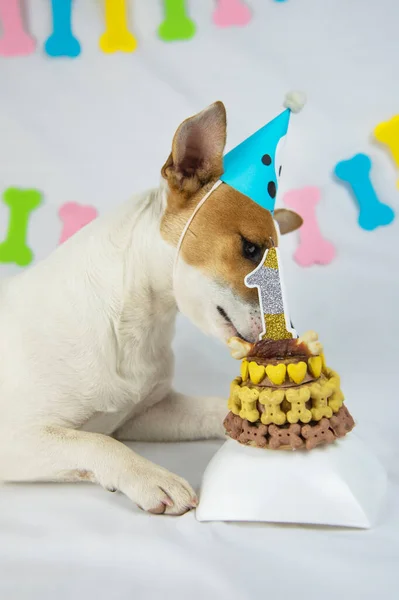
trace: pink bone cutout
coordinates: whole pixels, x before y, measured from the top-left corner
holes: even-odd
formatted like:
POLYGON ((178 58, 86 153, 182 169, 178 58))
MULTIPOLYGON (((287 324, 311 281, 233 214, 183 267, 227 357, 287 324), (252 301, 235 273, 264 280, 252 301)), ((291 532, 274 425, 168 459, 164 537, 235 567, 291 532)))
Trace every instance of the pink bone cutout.
POLYGON ((84 206, 73 202, 69 202, 61 206, 58 213, 60 218, 63 223, 63 227, 59 243, 60 244, 64 242, 75 233, 90 222, 97 217, 97 212, 96 208, 89 206, 84 206))
POLYGON ((300 189, 287 192, 284 196, 284 202, 286 206, 296 211, 303 219, 303 224, 299 231, 300 242, 299 246, 294 254, 294 258, 299 265, 304 266, 310 266, 314 264, 329 264, 334 258, 336 253, 334 245, 322 236, 316 217, 316 213, 315 208, 321 197, 319 188, 315 187, 307 187, 300 189))
POLYGON ((35 40, 25 31, 22 17, 20 0, 0 0, 0 21, 2 22, 3 36, 0 40, 0 55, 5 56, 19 56, 28 55, 34 52, 35 48, 35 40))
POLYGON ((227 27, 235 25, 246 25, 251 19, 251 10, 240 0, 218 0, 217 6, 213 14, 213 22, 219 27, 227 27))

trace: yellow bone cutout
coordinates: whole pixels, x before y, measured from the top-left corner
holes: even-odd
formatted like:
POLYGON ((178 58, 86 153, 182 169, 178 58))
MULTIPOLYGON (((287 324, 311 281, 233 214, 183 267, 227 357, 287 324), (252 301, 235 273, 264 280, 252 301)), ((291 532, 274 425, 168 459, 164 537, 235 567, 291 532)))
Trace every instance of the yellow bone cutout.
POLYGON ((291 409, 287 413, 287 419, 289 423, 296 423, 300 420, 304 423, 310 422, 312 418, 312 412, 306 408, 306 403, 310 397, 310 391, 309 387, 303 387, 301 388, 292 388, 286 390, 286 399, 291 405, 291 409))
POLYGON ((328 397, 330 397, 333 392, 332 388, 328 385, 328 381, 324 384, 318 382, 314 382, 310 387, 311 396, 312 400, 312 407, 311 411, 313 420, 320 421, 324 417, 331 418, 333 413, 332 408, 328 404, 328 397))
POLYGON ((253 361, 249 363, 249 375, 252 383, 256 385, 258 384, 264 379, 265 375, 265 367, 257 364, 257 363, 253 361))
POLYGON ((397 167, 399 167, 399 115, 397 115, 388 121, 380 123, 374 130, 375 138, 380 142, 386 144, 389 148, 391 152, 397 167))
POLYGON ((239 396, 241 403, 241 409, 239 415, 242 419, 246 419, 251 422, 256 422, 259 418, 259 412, 256 407, 256 404, 259 397, 259 393, 257 390, 245 387, 240 389, 239 396))
POLYGON ((283 425, 286 421, 286 414, 281 410, 280 406, 285 396, 284 390, 276 390, 266 389, 259 393, 259 401, 264 407, 264 411, 261 415, 261 422, 266 425, 270 424, 283 425))
POLYGON ((285 382, 286 374, 286 364, 279 364, 275 366, 273 365, 266 365, 266 374, 272 383, 276 385, 280 385, 285 382))
POLYGON ((130 52, 134 52, 137 46, 137 40, 128 29, 126 13, 127 13, 126 0, 105 0, 105 21, 106 27, 105 31, 100 38, 99 44, 101 49, 104 53, 112 53, 117 51, 130 52))

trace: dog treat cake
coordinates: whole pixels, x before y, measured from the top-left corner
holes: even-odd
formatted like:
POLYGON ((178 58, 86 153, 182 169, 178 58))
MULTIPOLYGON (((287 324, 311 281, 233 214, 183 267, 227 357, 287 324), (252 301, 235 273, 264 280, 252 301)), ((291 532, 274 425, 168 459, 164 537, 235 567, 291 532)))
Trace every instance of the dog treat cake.
POLYGON ((264 339, 252 345, 237 338, 232 338, 229 343, 234 358, 242 358, 241 375, 232 382, 228 406, 230 411, 223 423, 229 436, 243 444, 272 449, 294 449, 305 448, 310 450, 321 444, 329 443, 344 436, 354 428, 354 421, 344 403, 338 374, 326 366, 321 345, 315 332, 309 332, 300 338, 275 339, 264 339))

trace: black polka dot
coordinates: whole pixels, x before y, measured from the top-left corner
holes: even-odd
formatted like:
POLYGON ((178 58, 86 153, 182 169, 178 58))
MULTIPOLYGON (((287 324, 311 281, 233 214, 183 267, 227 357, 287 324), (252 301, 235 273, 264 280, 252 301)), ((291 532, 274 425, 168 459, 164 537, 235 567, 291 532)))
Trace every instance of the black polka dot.
POLYGON ((282 168, 282 166, 280 166, 279 171, 279 176, 281 176, 282 168))
POLYGON ((268 184, 268 187, 267 187, 270 197, 274 199, 276 195, 276 186, 274 182, 272 181, 271 180, 268 184))
POLYGON ((269 166, 271 164, 272 160, 270 156, 271 155, 266 154, 264 155, 263 155, 261 160, 264 165, 269 166))

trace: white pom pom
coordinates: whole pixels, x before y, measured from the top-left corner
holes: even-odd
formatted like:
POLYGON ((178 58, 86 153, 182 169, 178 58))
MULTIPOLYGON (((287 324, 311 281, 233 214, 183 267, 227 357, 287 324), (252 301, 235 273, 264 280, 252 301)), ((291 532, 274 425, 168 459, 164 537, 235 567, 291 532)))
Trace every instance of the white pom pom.
POLYGON ((297 91, 292 91, 287 93, 285 97, 284 106, 289 109, 294 113, 300 112, 304 106, 306 102, 306 96, 303 92, 297 91))

